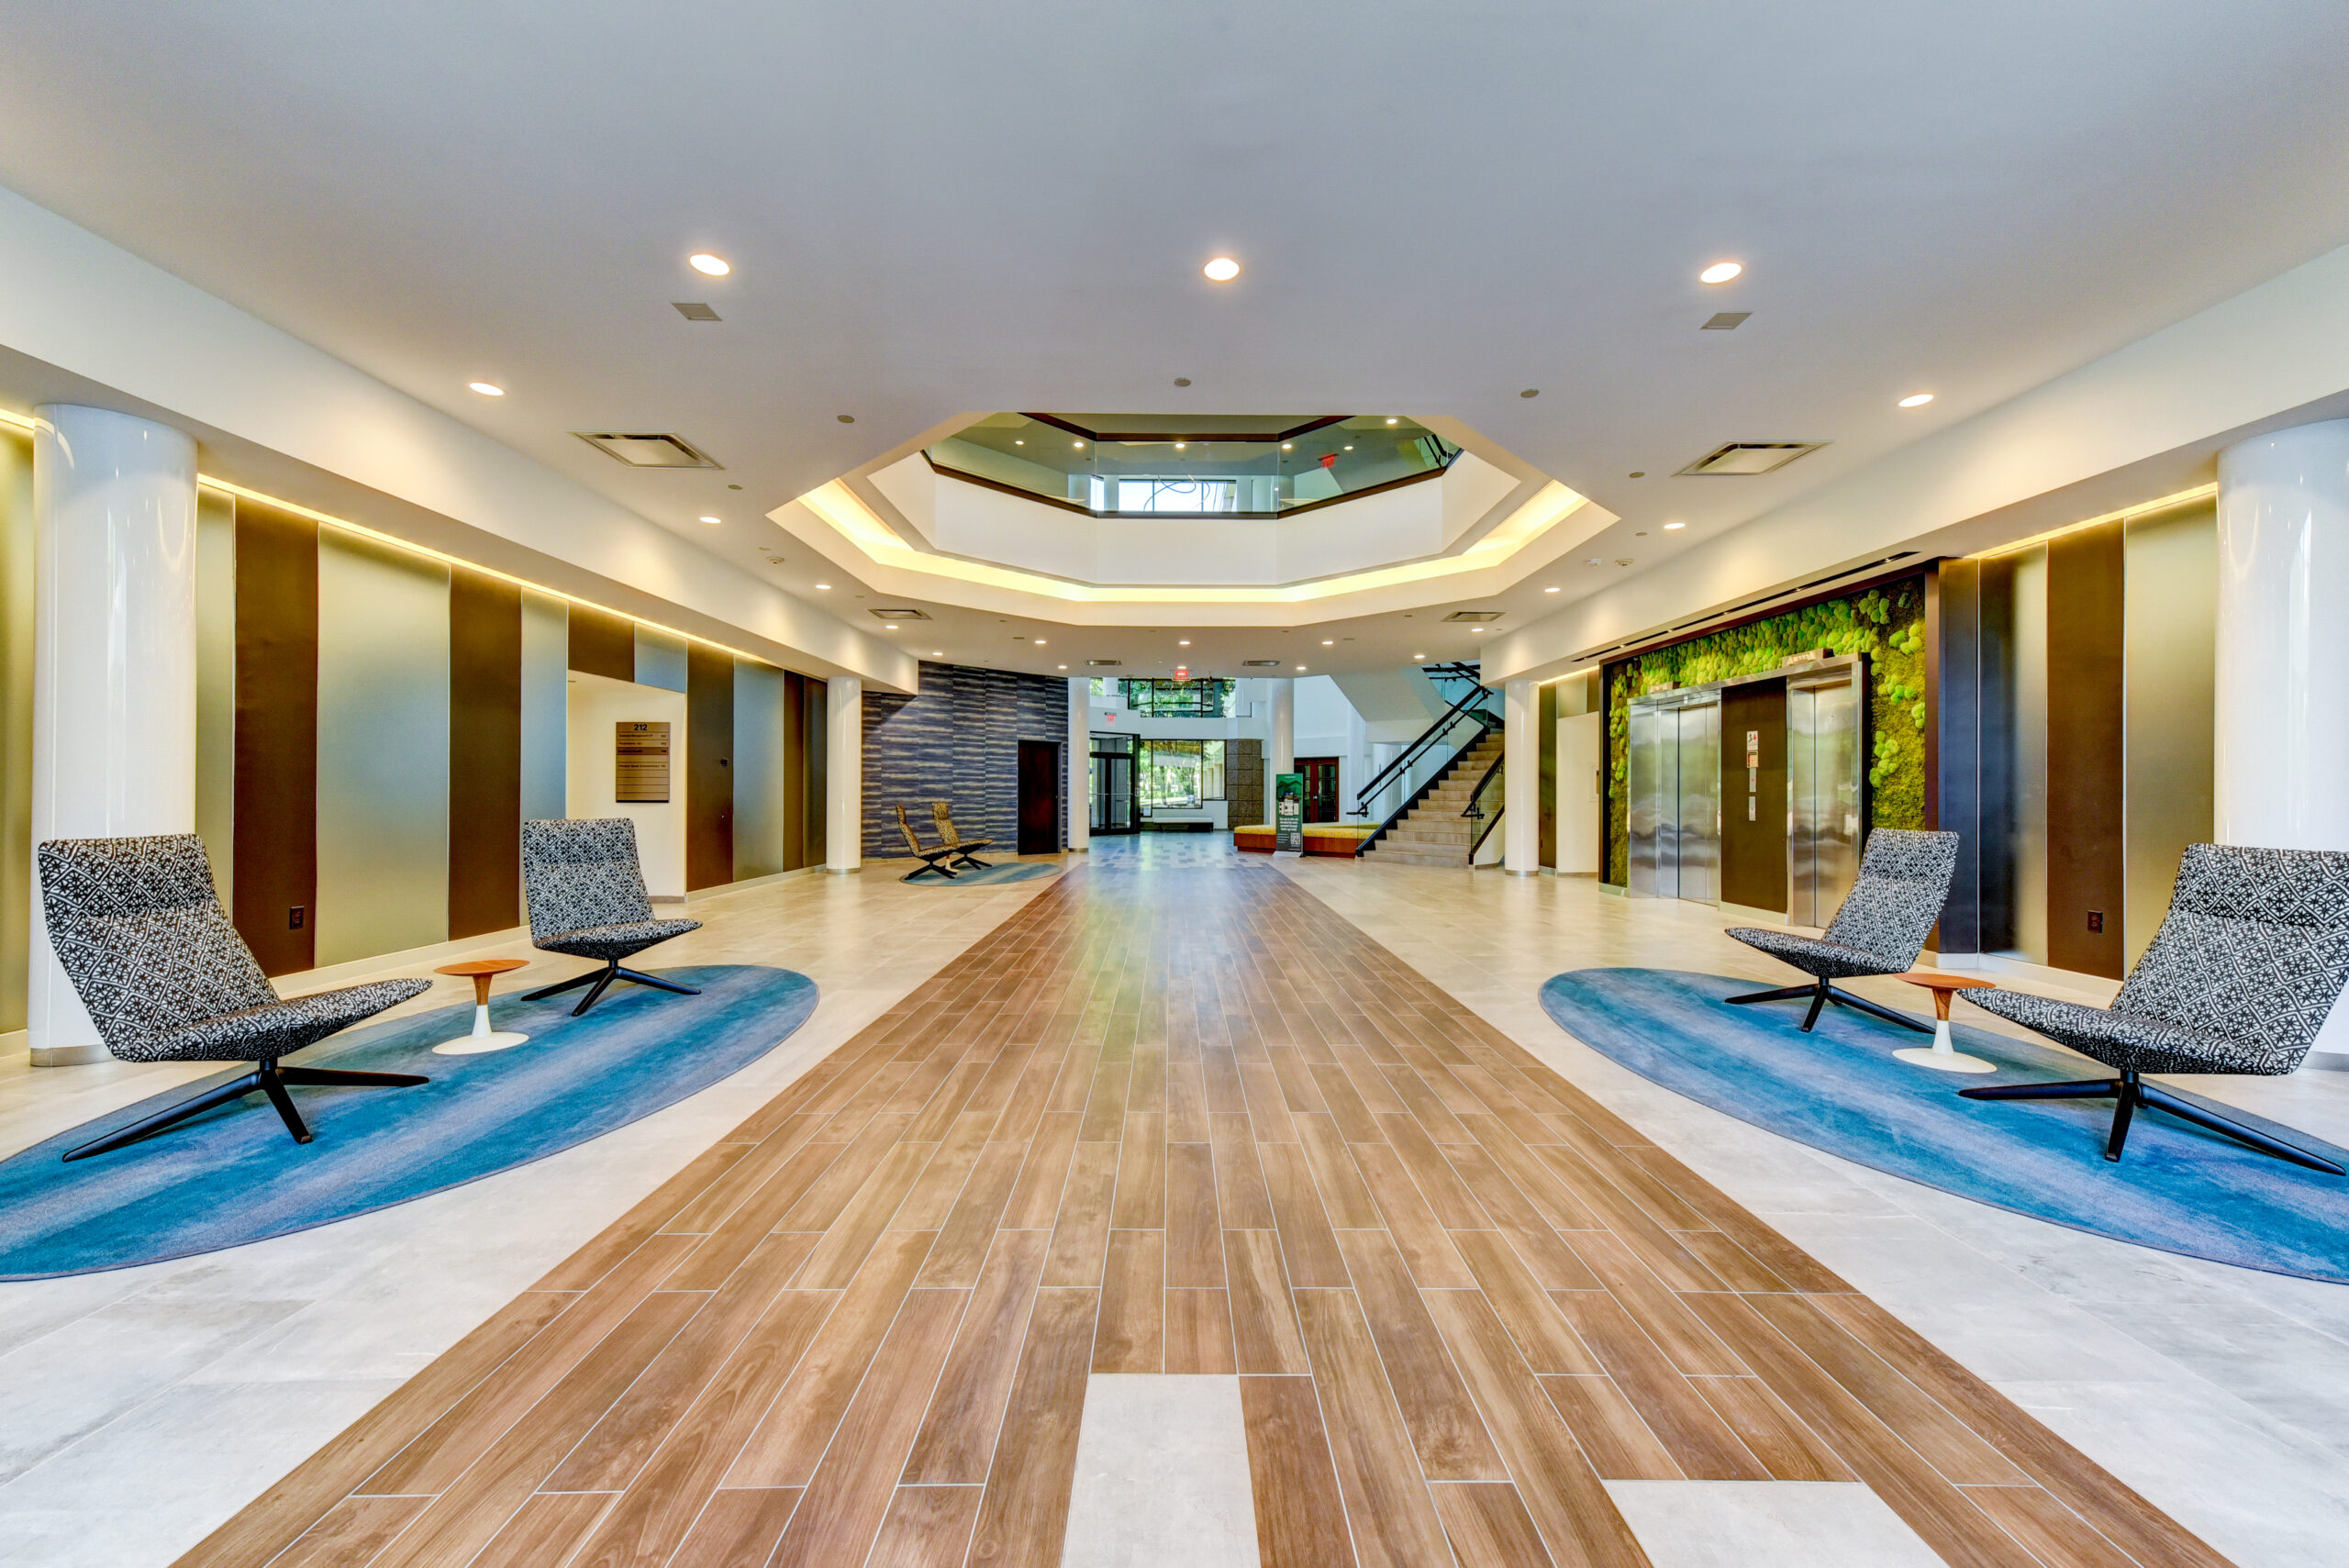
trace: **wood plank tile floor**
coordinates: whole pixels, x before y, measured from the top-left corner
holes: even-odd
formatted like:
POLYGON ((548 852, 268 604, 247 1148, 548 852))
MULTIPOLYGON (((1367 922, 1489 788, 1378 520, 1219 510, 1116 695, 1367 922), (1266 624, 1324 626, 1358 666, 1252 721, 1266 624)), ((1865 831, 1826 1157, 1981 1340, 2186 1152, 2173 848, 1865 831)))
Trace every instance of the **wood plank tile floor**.
POLYGON ((1950 1564, 2217 1568, 2220 1555, 1278 873, 1260 865, 1208 863, 1073 873, 845 1045, 182 1559, 191 1568, 529 1564, 533 1568, 729 1564, 1059 1565, 1089 1374, 1236 1374, 1264 1564, 1642 1564, 1648 1561, 1601 1484, 1608 1480, 1860 1481, 1950 1564))

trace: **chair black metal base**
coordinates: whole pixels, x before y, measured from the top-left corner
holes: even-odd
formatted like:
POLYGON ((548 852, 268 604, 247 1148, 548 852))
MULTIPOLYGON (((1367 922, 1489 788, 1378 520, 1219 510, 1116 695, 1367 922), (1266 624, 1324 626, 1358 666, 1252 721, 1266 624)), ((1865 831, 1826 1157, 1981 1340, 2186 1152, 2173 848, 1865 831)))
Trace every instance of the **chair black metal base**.
POLYGON ((1762 1002, 1809 998, 1810 1005, 1801 1028, 1804 1032, 1811 1032, 1825 1006, 1831 1001, 1929 1036, 1935 1033, 1932 1026, 1832 985, 1823 977, 1811 984, 1791 986, 1725 998, 1728 1005, 1743 1005, 1762 1002))
POLYGON ((700 995, 697 989, 624 967, 615 959, 601 971, 590 971, 564 981, 525 994, 523 1000, 540 1000, 585 985, 591 988, 573 1012, 573 1017, 582 1016, 596 1003, 615 980, 622 980, 683 995, 700 995))
POLYGON ((954 867, 965 869, 990 869, 994 863, 979 860, 975 853, 964 851, 956 851, 957 857, 950 863, 954 867))
POLYGON ((420 1075, 336 1070, 286 1065, 269 1061, 258 1063, 254 1072, 63 1153, 62 1160, 70 1162, 106 1152, 143 1140, 217 1106, 258 1091, 266 1095, 280 1115, 295 1141, 308 1145, 314 1139, 287 1092, 287 1085, 413 1086, 429 1083, 429 1078, 420 1075))
POLYGON ((2043 1100, 2112 1097, 2116 1103, 2105 1155, 2107 1162, 2121 1161, 2134 1111, 2140 1106, 2158 1109, 2234 1140, 2260 1151, 2304 1167, 2334 1175, 2349 1174, 2343 1167, 2178 1097, 2132 1069, 2115 1079, 1996 1086, 1959 1090, 1961 1096, 1981 1100, 2043 1100))
POLYGON ((941 863, 943 854, 933 852, 926 857, 921 864, 899 878, 900 882, 910 883, 925 873, 934 873, 950 880, 955 879, 957 873, 947 864, 941 863))

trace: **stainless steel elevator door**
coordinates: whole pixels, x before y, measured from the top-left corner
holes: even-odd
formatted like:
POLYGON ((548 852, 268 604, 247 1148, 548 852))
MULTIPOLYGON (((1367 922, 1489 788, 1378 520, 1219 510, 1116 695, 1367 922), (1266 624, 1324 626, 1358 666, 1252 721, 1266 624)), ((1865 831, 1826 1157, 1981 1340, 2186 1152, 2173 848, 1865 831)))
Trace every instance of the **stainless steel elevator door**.
POLYGON ((1860 715, 1858 687, 1847 677, 1810 684, 1788 683, 1787 729, 1789 918, 1792 924, 1824 927, 1855 881, 1860 840, 1860 715))
POLYGON ((1676 878, 1677 764, 1676 723, 1672 710, 1634 703, 1629 712, 1629 792, 1626 805, 1629 841, 1629 892, 1637 896, 1676 896, 1676 878))
POLYGON ((1716 700, 1682 706, 1677 712, 1678 812, 1676 897, 1692 901, 1719 903, 1720 880, 1720 706, 1716 700))

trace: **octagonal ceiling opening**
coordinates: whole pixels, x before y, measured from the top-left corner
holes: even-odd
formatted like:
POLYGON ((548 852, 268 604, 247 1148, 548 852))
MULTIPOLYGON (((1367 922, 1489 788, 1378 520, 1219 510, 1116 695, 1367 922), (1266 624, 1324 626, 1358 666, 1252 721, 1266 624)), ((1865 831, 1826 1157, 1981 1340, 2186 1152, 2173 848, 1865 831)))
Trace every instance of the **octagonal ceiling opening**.
POLYGON ((998 413, 964 427, 922 449, 930 469, 943 476, 1008 492, 1097 518, 1282 517, 1442 477, 1464 450, 1416 420, 1399 416, 1184 416, 998 413))

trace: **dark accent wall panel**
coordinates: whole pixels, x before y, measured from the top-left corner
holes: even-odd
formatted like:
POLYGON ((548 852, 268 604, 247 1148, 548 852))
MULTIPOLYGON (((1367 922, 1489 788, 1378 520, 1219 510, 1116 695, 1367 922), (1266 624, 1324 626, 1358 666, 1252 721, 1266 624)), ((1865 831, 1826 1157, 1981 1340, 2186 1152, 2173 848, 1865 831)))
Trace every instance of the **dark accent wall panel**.
MULTIPOLYGON (((797 870, 810 864, 807 838, 807 678, 796 673, 785 673, 783 728, 785 737, 785 767, 783 782, 784 870, 797 870)), ((813 859, 821 861, 820 850, 813 859)))
POLYGON ((1726 687, 1722 694, 1720 728, 1721 898, 1724 902, 1783 913, 1787 909, 1787 789, 1786 747, 1787 694, 1782 679, 1726 687), (1757 739, 1758 787, 1750 793, 1745 739, 1750 732, 1757 739), (1753 821, 1747 820, 1747 800, 1755 801, 1753 821))
POLYGON ((829 803, 828 784, 829 736, 829 717, 830 690, 828 681, 809 676, 804 682, 805 718, 805 783, 806 863, 815 867, 828 862, 829 803))
POLYGON ((967 837, 990 839, 1001 848, 1017 842, 1019 740, 1064 743, 1069 721, 1065 679, 923 662, 915 695, 866 693, 862 718, 864 740, 862 840, 863 855, 879 859, 905 854, 891 806, 902 801, 912 817, 926 823, 930 800, 950 800, 957 827, 967 837))
POLYGON ((636 630, 632 619, 573 602, 569 612, 569 666, 572 670, 631 683, 636 681, 636 630))
POLYGON ((1554 682, 1537 686, 1535 710, 1538 733, 1539 776, 1537 800, 1539 817, 1537 863, 1555 870, 1558 863, 1557 843, 1558 830, 1557 806, 1558 782, 1557 729, 1560 705, 1560 684, 1554 682))
POLYGON ((522 603, 518 585, 458 566, 450 582, 450 713, 448 931, 451 940, 513 928, 520 919, 520 842, 522 735, 522 603))
POLYGON ((688 891, 729 883, 734 876, 732 754, 734 739, 734 655, 694 641, 686 649, 687 727, 685 769, 686 882, 688 891))
POLYGON ((2118 520, 2054 537, 2047 546, 2048 731, 2048 962, 2054 967, 2112 978, 2122 976, 2126 952, 2124 805, 2125 740, 2123 530, 2118 520), (2101 932, 2088 929, 2091 912, 2101 916, 2101 932))
POLYGON ((236 699, 232 920, 266 973, 275 975, 313 969, 317 886, 317 780, 318 605, 317 524, 295 514, 240 497, 236 513, 236 699), (302 926, 293 928, 288 911, 302 909, 302 926))

